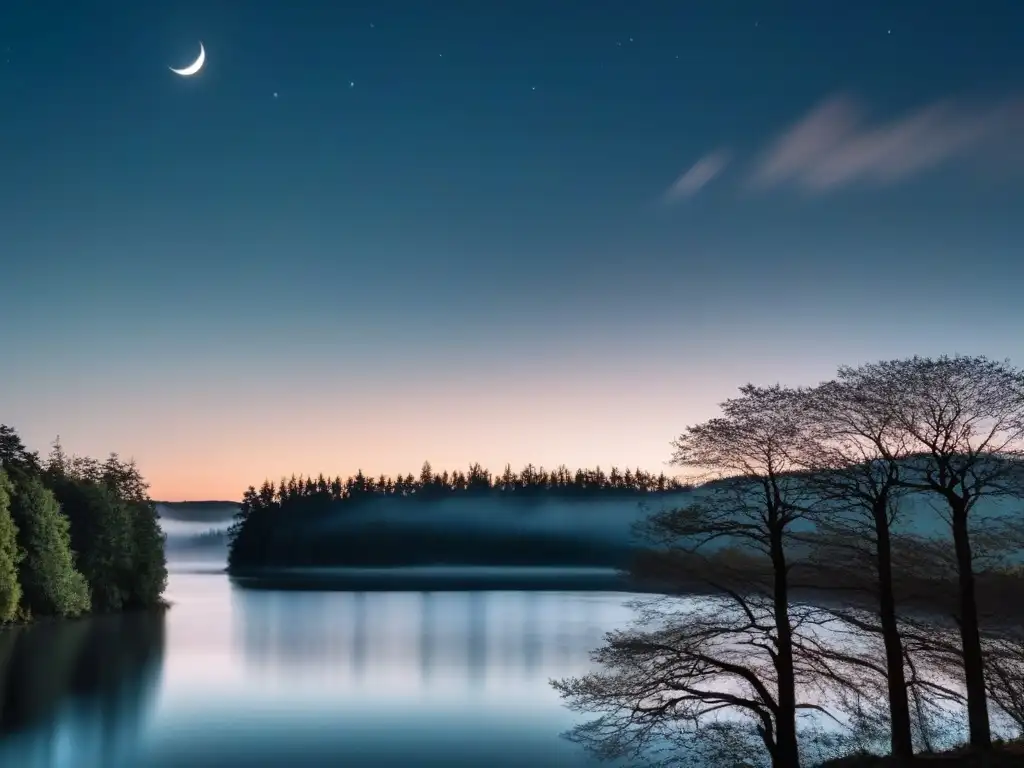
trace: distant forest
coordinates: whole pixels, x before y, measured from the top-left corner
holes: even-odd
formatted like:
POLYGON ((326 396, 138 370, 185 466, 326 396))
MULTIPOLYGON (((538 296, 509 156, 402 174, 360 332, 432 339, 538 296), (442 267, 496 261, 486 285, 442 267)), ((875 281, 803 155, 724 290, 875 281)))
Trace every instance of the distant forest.
POLYGON ((155 501, 154 503, 166 506, 175 511, 187 514, 193 512, 199 513, 214 512, 221 512, 226 506, 237 506, 238 501, 210 500, 202 501, 155 501))
POLYGON ((328 479, 321 474, 316 478, 293 475, 276 485, 266 480, 259 490, 251 485, 242 500, 253 508, 272 505, 301 497, 324 497, 333 501, 356 500, 369 496, 397 496, 433 499, 465 492, 584 495, 626 493, 678 492, 689 487, 663 473, 656 476, 639 469, 621 471, 613 466, 607 474, 600 468, 571 470, 563 465, 551 471, 529 464, 518 474, 507 464, 503 473, 496 476, 477 463, 471 465, 466 474, 461 471, 435 473, 429 461, 423 464, 418 477, 408 474, 394 479, 384 474, 377 478, 366 476, 361 470, 344 481, 339 477, 328 479))
POLYGON ((339 477, 292 477, 275 484, 266 480, 260 488, 249 486, 229 534, 229 568, 234 571, 265 567, 342 565, 365 566, 444 564, 453 565, 562 565, 620 567, 630 551, 625 543, 598 542, 573 535, 550 532, 524 532, 442 529, 428 525, 395 527, 382 524, 332 535, 300 536, 297 528, 334 514, 351 505, 374 499, 404 500, 411 504, 461 498, 539 500, 547 498, 592 499, 674 493, 690 487, 662 473, 657 475, 638 469, 570 469, 563 465, 551 471, 529 464, 517 474, 507 464, 502 474, 494 475, 476 462, 465 472, 435 472, 429 462, 425 462, 418 475, 370 477, 361 472, 344 480, 339 477))

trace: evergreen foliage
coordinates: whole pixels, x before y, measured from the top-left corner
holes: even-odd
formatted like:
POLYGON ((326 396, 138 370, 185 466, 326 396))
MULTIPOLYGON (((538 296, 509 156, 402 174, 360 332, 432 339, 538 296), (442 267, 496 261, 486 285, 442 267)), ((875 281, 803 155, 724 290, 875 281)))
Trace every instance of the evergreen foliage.
POLYGON ((148 495, 148 486, 133 461, 124 462, 114 453, 104 461, 66 455, 58 437, 44 465, 37 453, 28 451, 13 428, 0 424, 0 623, 20 616, 76 616, 88 611, 107 612, 160 607, 167 578, 164 540, 155 505, 148 495))
POLYGON ((18 528, 18 542, 26 554, 19 570, 25 607, 31 615, 49 615, 61 617, 72 617, 86 612, 90 609, 89 586, 81 572, 76 568, 70 544, 70 525, 53 495, 43 484, 39 477, 23 476, 15 485, 11 506, 12 517, 18 528))
POLYGON ((10 503, 13 487, 4 471, 0 469, 0 624, 9 622, 16 618, 21 600, 22 592, 18 577, 18 568, 23 556, 17 540, 18 531, 10 512, 10 503))
POLYGON ((429 564, 624 566, 631 548, 618 544, 603 544, 577 536, 547 532, 516 533, 430 528, 428 517, 422 529, 404 528, 400 531, 382 524, 355 535, 324 535, 312 539, 299 533, 303 525, 375 499, 392 499, 411 504, 462 498, 499 498, 535 501, 546 499, 595 499, 613 497, 636 497, 676 492, 688 487, 663 474, 656 476, 639 469, 569 469, 563 465, 551 471, 529 464, 518 474, 507 465, 497 477, 475 462, 465 472, 437 472, 425 461, 418 475, 368 477, 361 470, 347 479, 299 476, 247 489, 229 534, 229 569, 289 565, 341 565, 364 566, 429 564))

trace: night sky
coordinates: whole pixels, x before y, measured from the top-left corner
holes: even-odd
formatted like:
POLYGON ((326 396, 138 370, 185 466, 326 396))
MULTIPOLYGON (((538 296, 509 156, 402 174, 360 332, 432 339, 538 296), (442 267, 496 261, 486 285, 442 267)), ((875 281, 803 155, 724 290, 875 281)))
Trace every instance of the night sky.
POLYGON ((4 0, 0 13, 0 418, 43 451, 57 433, 72 453, 134 455, 160 499, 238 498, 246 485, 290 473, 415 472, 425 458, 439 468, 541 464, 664 467, 671 439, 746 382, 812 384, 840 365, 914 354, 969 353, 1024 360, 1024 3, 1018 2, 522 2, 69 2, 4 0), (191 79, 170 72, 195 59, 202 41, 207 65, 191 79))

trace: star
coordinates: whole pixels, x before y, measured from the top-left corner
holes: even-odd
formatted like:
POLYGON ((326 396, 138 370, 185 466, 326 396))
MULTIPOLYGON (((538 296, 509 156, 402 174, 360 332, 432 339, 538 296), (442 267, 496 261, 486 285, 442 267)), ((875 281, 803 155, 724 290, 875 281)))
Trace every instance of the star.
POLYGON ((349 87, 352 88, 354 87, 354 81, 350 81, 349 83, 349 87))
POLYGON ((278 92, 273 92, 273 98, 276 99, 277 99, 279 95, 278 92))

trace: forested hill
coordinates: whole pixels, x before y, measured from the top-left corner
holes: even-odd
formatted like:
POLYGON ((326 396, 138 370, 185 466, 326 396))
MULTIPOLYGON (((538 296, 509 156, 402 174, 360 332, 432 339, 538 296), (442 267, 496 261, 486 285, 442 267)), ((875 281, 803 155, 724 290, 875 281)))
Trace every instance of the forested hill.
POLYGON ((275 485, 269 482, 246 491, 232 536, 229 564, 234 571, 268 566, 323 565, 381 566, 438 564, 465 565, 621 566, 630 549, 621 529, 638 517, 639 502, 681 493, 687 486, 662 474, 656 476, 641 470, 570 470, 564 466, 551 471, 529 465, 517 474, 509 468, 495 477, 476 463, 467 472, 435 472, 427 462, 417 476, 371 478, 361 473, 349 478, 292 478, 275 485))
MULTIPOLYGON (((434 473, 427 463, 418 476, 370 478, 360 473, 346 480, 299 477, 247 490, 230 534, 229 568, 235 572, 266 567, 319 566, 379 567, 424 565, 624 567, 634 551, 633 525, 655 509, 689 505, 729 480, 714 481, 696 489, 664 476, 655 476, 636 470, 557 470, 549 472, 529 466, 519 473, 507 470, 495 478, 475 464, 468 473, 434 473)), ((902 500, 903 516, 893 530, 931 537, 948 535, 948 524, 935 513, 930 495, 912 493, 902 500)), ((972 514, 977 522, 1010 514, 1017 508, 1012 499, 986 498, 972 514)), ((793 473, 793 481, 804 483, 804 474, 793 473)), ((912 470, 915 458, 910 456, 903 464, 912 470)))

